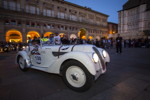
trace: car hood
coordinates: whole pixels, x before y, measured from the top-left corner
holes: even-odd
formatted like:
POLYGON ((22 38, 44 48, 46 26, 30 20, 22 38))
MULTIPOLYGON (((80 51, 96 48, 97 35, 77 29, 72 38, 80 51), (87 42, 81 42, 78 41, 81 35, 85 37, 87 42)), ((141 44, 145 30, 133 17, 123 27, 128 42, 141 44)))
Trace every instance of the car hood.
POLYGON ((93 47, 96 47, 93 45, 85 44, 83 45, 62 45, 48 46, 44 48, 48 49, 49 48, 50 49, 54 52, 69 52, 73 51, 80 52, 93 52, 93 47))

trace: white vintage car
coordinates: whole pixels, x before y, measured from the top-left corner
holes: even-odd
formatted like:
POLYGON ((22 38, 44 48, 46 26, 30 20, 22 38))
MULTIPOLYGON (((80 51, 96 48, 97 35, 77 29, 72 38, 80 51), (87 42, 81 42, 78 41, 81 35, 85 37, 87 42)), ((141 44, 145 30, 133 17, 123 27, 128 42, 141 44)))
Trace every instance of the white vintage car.
POLYGON ((104 49, 100 48, 99 48, 93 45, 50 45, 41 43, 39 46, 35 45, 29 46, 27 47, 23 50, 18 52, 16 58, 16 62, 19 66, 19 68, 23 71, 27 71, 27 69, 31 68, 39 70, 50 73, 58 74, 61 75, 64 81, 68 87, 76 91, 80 91, 80 92, 88 90, 91 86, 94 81, 95 80, 102 74, 106 73, 107 63, 110 62, 110 59, 109 55, 104 49))

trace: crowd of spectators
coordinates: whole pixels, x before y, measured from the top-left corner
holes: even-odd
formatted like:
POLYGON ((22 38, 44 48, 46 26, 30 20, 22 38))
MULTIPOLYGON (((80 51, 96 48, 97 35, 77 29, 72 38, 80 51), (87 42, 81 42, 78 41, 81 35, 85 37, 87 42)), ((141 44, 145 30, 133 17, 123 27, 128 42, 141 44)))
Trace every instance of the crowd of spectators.
POLYGON ((142 47, 149 48, 150 46, 150 39, 146 38, 146 39, 141 38, 139 39, 127 39, 123 41, 123 45, 126 49, 126 47, 131 48, 138 48, 142 47))
MULTIPOLYGON (((98 47, 99 47, 107 49, 115 48, 116 44, 116 39, 110 38, 111 39, 101 38, 99 41, 98 39, 92 40, 88 39, 86 40, 77 38, 73 38, 69 40, 66 38, 61 38, 62 44, 92 44, 97 46, 98 47)), ((150 39, 145 39, 141 38, 139 39, 124 39, 122 42, 122 43, 123 48, 139 48, 143 47, 148 48, 150 47, 150 39)))
POLYGON ((22 50, 23 46, 26 46, 27 44, 28 43, 24 43, 18 42, 20 43, 12 42, 8 42, 0 41, 0 52, 4 52, 2 51, 6 52, 11 51, 17 51, 22 50))
MULTIPOLYGON (((96 39, 92 39, 91 41, 90 39, 84 40, 86 39, 73 38, 69 39, 65 36, 61 38, 61 44, 65 45, 78 44, 91 44, 96 46, 99 47, 106 49, 108 49, 115 48, 116 46, 116 40, 112 38, 108 39, 104 38, 99 39, 101 40, 96 39)), ((123 49, 124 48, 149 48, 150 46, 150 39, 145 39, 141 38, 139 39, 124 39, 122 42, 123 49)), ((9 48, 9 51, 18 51, 22 49, 22 46, 29 45, 26 43, 20 43, 10 42, 6 42, 0 41, 0 52, 4 51, 4 48, 7 47, 9 48)))

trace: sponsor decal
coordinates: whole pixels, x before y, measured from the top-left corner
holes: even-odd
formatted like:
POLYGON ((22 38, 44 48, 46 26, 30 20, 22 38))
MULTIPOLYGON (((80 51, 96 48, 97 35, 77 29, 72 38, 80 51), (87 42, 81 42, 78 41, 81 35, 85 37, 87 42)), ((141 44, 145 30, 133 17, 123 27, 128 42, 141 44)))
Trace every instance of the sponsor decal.
POLYGON ((41 64, 41 55, 39 53, 38 55, 34 55, 35 61, 37 64, 41 64))

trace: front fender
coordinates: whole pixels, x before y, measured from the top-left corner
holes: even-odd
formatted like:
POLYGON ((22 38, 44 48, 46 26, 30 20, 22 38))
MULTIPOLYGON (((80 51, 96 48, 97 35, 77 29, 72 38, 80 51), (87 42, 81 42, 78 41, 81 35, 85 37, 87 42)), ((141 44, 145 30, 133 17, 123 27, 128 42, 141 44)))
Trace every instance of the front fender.
POLYGON ((96 75, 96 71, 94 63, 88 53, 82 52, 70 52, 60 57, 53 65, 54 66, 49 69, 52 70, 56 70, 53 72, 56 72, 60 73, 60 69, 63 63, 68 60, 76 60, 82 63, 92 75, 96 75))
POLYGON ((28 68, 29 67, 31 66, 30 59, 26 51, 19 51, 16 56, 16 64, 18 64, 18 61, 20 56, 23 57, 23 58, 26 62, 28 68))
MULTIPOLYGON (((106 62, 110 62, 110 57, 107 51, 105 49, 106 53, 106 58, 103 57, 103 58, 105 61, 106 62)), ((103 55, 102 52, 104 49, 100 48, 98 48, 99 51, 101 55, 103 55)))

